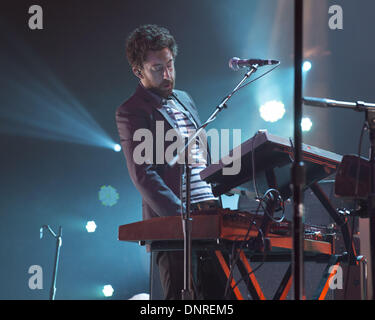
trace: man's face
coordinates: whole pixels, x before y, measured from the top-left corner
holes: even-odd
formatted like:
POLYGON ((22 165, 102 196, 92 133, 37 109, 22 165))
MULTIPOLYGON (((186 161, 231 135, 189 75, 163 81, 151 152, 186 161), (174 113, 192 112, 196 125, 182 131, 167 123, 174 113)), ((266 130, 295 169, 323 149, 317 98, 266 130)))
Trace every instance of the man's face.
POLYGON ((143 85, 147 89, 149 89, 162 97, 167 98, 171 94, 174 87, 175 81, 175 76, 174 61, 172 53, 169 48, 165 48, 158 51, 149 51, 143 64, 143 69, 140 70, 140 75, 136 69, 135 74, 139 77, 143 85))

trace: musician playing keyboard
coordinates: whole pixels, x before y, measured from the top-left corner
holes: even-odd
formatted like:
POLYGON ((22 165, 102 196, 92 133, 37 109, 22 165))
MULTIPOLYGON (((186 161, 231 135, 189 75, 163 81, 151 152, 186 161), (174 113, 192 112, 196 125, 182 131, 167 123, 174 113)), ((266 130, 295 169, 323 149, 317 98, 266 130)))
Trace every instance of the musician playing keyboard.
MULTIPOLYGON (((187 137, 191 131, 197 128, 201 125, 198 113, 193 101, 186 92, 174 89, 175 81, 175 69, 174 64, 177 54, 177 45, 174 38, 166 28, 153 25, 143 25, 132 32, 127 39, 126 48, 127 59, 135 76, 139 79, 139 83, 133 95, 116 110, 116 122, 130 177, 142 197, 142 215, 144 219, 181 214, 180 185, 181 171, 179 165, 169 166, 164 157, 160 158, 160 154, 165 155, 167 148, 171 145, 172 141, 156 141, 158 130, 163 130, 162 137, 170 130, 174 130, 183 137, 187 137), (137 151, 141 142, 135 136, 139 130, 146 130, 152 136, 151 143, 143 142, 149 150, 145 150, 146 155, 151 150, 151 156, 144 161, 140 161, 137 151)), ((157 262, 165 299, 181 299, 181 291, 183 287, 184 264, 183 251, 166 251, 157 253, 157 262)), ((211 186, 201 179, 199 174, 208 164, 200 148, 195 144, 190 151, 197 161, 192 164, 191 189, 191 199, 192 209, 205 209, 219 207, 219 203, 212 193, 211 186)), ((214 273, 210 271, 210 259, 193 253, 193 261, 195 298, 217 299, 222 298, 208 293, 225 292, 222 288, 216 291, 215 287, 218 283, 214 273)), ((185 191, 186 185, 181 187, 185 191)))

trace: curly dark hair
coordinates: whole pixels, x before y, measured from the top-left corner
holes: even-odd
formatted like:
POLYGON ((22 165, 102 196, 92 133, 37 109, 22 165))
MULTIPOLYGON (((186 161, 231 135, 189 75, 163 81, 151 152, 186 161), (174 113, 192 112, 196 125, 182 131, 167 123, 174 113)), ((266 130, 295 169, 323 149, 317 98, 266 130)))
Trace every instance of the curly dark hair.
POLYGON ((168 29, 157 25, 147 24, 148 25, 143 25, 134 30, 128 37, 126 43, 126 53, 128 61, 131 67, 138 67, 142 68, 146 55, 149 50, 157 51, 166 48, 170 49, 174 58, 177 56, 177 45, 174 38, 170 33, 168 29))

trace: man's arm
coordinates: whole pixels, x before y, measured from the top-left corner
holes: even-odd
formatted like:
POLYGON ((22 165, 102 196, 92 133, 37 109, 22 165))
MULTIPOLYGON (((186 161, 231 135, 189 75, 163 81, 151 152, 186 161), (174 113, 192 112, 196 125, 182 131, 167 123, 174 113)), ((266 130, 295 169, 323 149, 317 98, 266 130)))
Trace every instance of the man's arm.
POLYGON ((179 215, 181 202, 179 198, 174 193, 165 183, 156 171, 156 164, 136 164, 133 157, 134 148, 141 142, 133 141, 134 132, 138 129, 148 129, 148 119, 140 113, 135 114, 126 110, 118 109, 116 113, 116 121, 121 143, 126 159, 128 170, 131 178, 134 184, 148 205, 160 216, 164 216, 179 215))

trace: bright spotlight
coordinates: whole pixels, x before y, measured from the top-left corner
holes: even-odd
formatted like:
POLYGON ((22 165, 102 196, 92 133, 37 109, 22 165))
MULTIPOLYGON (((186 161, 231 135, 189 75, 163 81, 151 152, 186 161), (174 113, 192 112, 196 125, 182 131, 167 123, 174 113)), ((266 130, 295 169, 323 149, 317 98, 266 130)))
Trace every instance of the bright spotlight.
POLYGON ((20 39, 7 34, 2 40, 5 44, 1 54, 8 57, 6 66, 2 65, 1 84, 1 93, 6 92, 7 96, 6 103, 2 103, 0 110, 0 119, 4 120, 0 127, 0 134, 4 133, 19 136, 23 136, 55 141, 60 141, 112 149, 115 143, 111 137, 107 134, 88 110, 64 85, 60 80, 32 48, 20 39), (22 67, 19 63, 20 58, 23 62, 22 67))
POLYGON ((115 144, 113 148, 115 152, 117 152, 121 151, 121 145, 117 144, 115 144))
POLYGON ((110 285, 105 285, 102 290, 102 291, 104 295, 104 296, 109 297, 113 295, 114 290, 112 286, 110 285))
POLYGON ((265 121, 270 122, 275 122, 279 120, 284 116, 285 112, 285 107, 283 103, 279 101, 274 100, 265 103, 260 108, 259 107, 260 115, 265 121))
POLYGON ((93 221, 88 221, 86 225, 87 232, 92 233, 93 231, 94 233, 97 227, 96 223, 93 221))
POLYGON ((301 123, 302 131, 305 131, 306 132, 311 130, 312 124, 312 120, 311 122, 310 118, 304 117, 306 118, 302 118, 301 123))
POLYGON ((303 67, 302 68, 304 72, 308 72, 312 67, 312 65, 310 61, 306 61, 303 63, 303 67))

